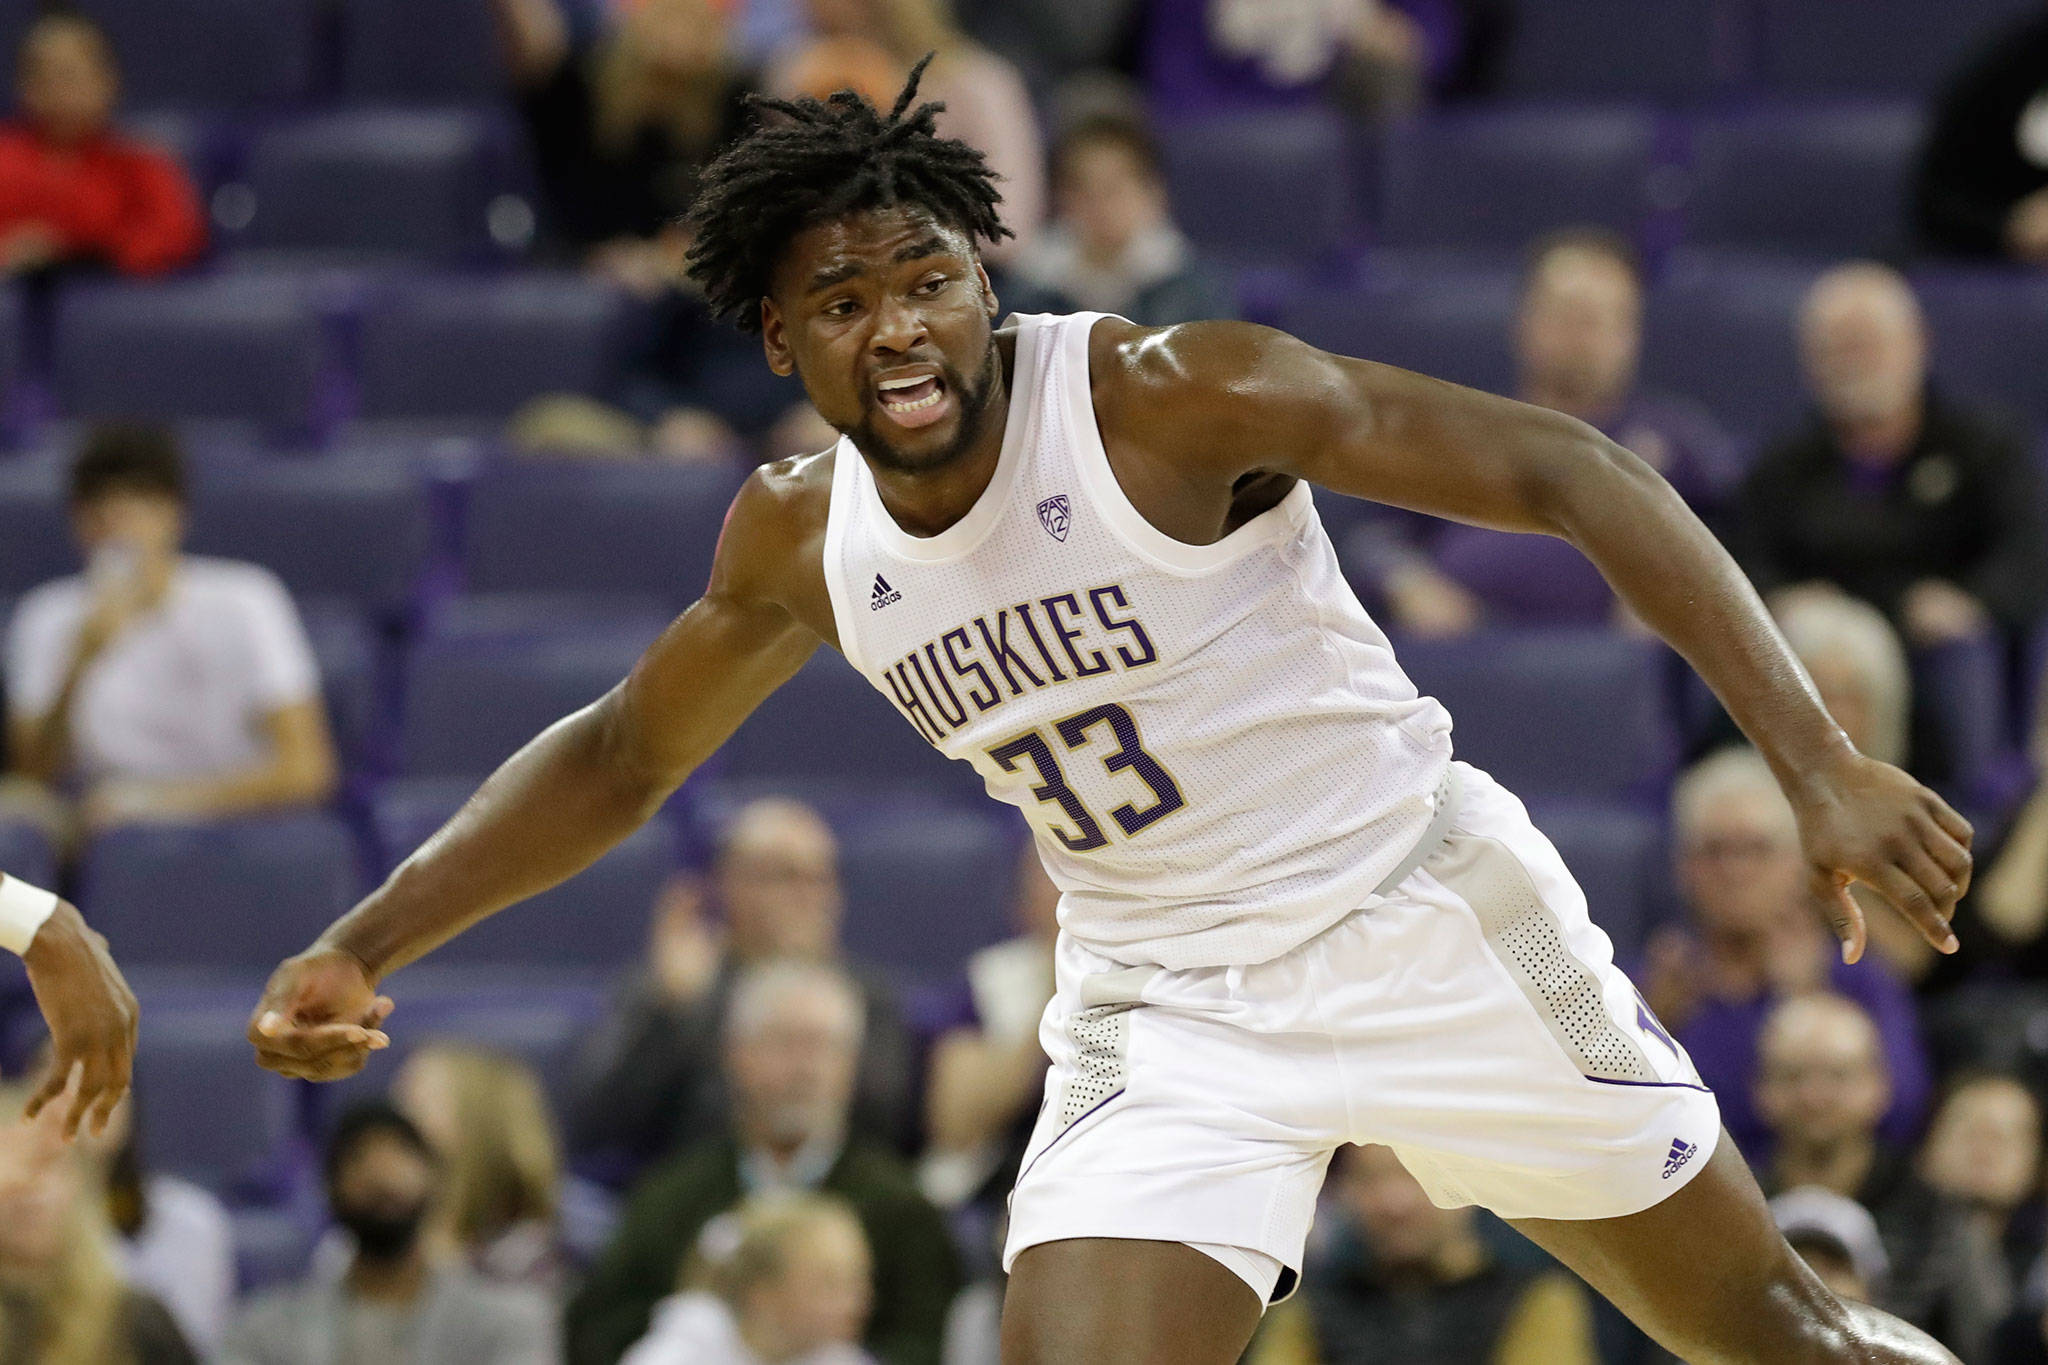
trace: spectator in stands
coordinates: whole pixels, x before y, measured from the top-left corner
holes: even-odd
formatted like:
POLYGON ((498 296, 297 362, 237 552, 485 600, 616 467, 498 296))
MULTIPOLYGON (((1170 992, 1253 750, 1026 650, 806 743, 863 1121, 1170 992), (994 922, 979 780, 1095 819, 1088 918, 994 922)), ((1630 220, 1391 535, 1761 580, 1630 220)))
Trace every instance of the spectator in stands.
POLYGON ((956 8, 963 25, 981 41, 1017 63, 1034 90, 1042 93, 1075 77, 1085 78, 1118 65, 1140 9, 1139 0, 956 0, 956 8))
POLYGON ((194 187, 182 168, 162 152, 117 134, 112 127, 119 91, 119 74, 112 46, 96 22, 66 7, 31 23, 16 53, 18 116, 0 124, 0 277, 70 265, 108 267, 128 275, 158 275, 191 263, 205 247, 205 227, 194 187))
POLYGON ((939 1032, 931 1050, 926 1088, 926 1121, 929 1143, 920 1170, 920 1182, 928 1197, 950 1209, 971 1200, 993 1212, 1007 1196, 1044 1091, 1047 1059, 1038 1041, 1038 1024, 1054 989, 1053 958, 1059 896, 1034 848, 1026 845, 1018 861, 1013 916, 1018 935, 977 952, 967 961, 963 978, 948 990, 935 1011, 939 1032))
POLYGON ((1479 1235, 1475 1208, 1439 1209, 1390 1148, 1378 1146, 1341 1148, 1332 1185, 1339 1225, 1326 1253, 1310 1256, 1300 1298, 1273 1311, 1252 1365, 1491 1365, 1495 1362, 1542 1362, 1546 1365, 1594 1365, 1599 1360, 1590 1301, 1582 1285, 1562 1269, 1512 1266, 1498 1260, 1479 1235))
POLYGON ((1349 3, 1276 5, 1267 0, 1188 0, 1150 6, 1144 41, 1145 74, 1157 104, 1176 112, 1209 113, 1220 107, 1289 107, 1329 101, 1357 117, 1377 122, 1411 110, 1432 96, 1471 92, 1486 83, 1506 10, 1497 0, 1353 0, 1349 3))
POLYGON ((1874 1215, 1891 1267, 1889 1296, 1883 1305, 1938 1336, 1946 1324, 1983 1318, 1975 1303, 1980 1292, 1967 1259, 1957 1253, 1968 1211, 1919 1177, 1905 1151, 1879 1134, 1879 1123, 1888 1103, 1889 1080, 1876 1025, 1860 1006, 1843 996, 1815 992, 1784 1001, 1773 1010, 1762 1031, 1756 1103, 1772 1139, 1770 1161, 1758 1170, 1766 1191, 1775 1194, 1811 1184, 1855 1200, 1874 1215))
POLYGON ((1903 1141, 1915 1131, 1932 1085, 1912 997, 1874 954, 1853 966, 1842 963, 1812 902, 1793 811, 1763 758, 1747 748, 1720 752, 1696 764, 1678 782, 1673 799, 1675 874, 1686 912, 1685 925, 1662 930, 1650 941, 1644 987, 1651 1007, 1691 1056, 1702 1077, 1718 1094, 1726 1128, 1752 1156, 1762 1155, 1768 1139, 1759 1072, 1759 1034, 1777 1001, 1815 990, 1838 990, 1874 1018, 1890 1083, 1879 1111, 1886 1134, 1903 1141))
POLYGON ((1956 1078, 1938 1107, 1921 1150, 1918 1168, 1926 1183, 1961 1206, 1965 1214, 1945 1254, 1963 1263, 1959 1273, 1975 1286, 1975 1293, 1957 1305, 1959 1314, 1940 1324, 1939 1336, 1967 1361, 1984 1359, 1998 1322, 2017 1304, 2027 1273, 2042 1250, 2040 1210, 2042 1109, 2032 1092, 2012 1077, 1986 1073, 1956 1078))
POLYGON ((556 1227, 561 1155, 543 1091, 531 1070, 513 1058, 464 1044, 438 1041, 413 1050, 392 1085, 393 1101, 431 1143, 446 1173, 443 1190, 424 1232, 429 1250, 458 1257, 489 1282, 557 1293, 565 1286, 569 1264, 556 1227))
POLYGON ((568 1307, 569 1355, 574 1365, 610 1365, 648 1331, 656 1305, 674 1290, 683 1261, 708 1223, 749 1197, 780 1190, 824 1192, 844 1199, 856 1209, 874 1255, 874 1309, 865 1344, 886 1365, 936 1365, 946 1309, 959 1282, 955 1256, 942 1218, 918 1193, 908 1168, 892 1153, 854 1133, 849 1121, 864 1009, 858 989, 844 973, 824 962, 797 960, 752 966, 731 992, 725 1027, 725 1064, 732 1095, 732 1119, 654 1169, 632 1193, 613 1242, 568 1307))
POLYGON ((1061 136, 1054 153, 1055 220, 1016 260, 1005 301, 1022 312, 1110 311, 1147 327, 1235 315, 1235 304, 1222 281, 1199 259, 1172 219, 1160 150, 1138 115, 1105 112, 1083 118, 1061 136))
MULTIPOLYGON (((840 960, 839 928, 843 905, 835 837, 817 813, 792 800, 770 799, 749 804, 733 819, 718 850, 713 879, 724 933, 707 925, 700 893, 687 879, 670 883, 656 905, 648 962, 622 988, 582 1057, 572 1084, 567 1123, 572 1147, 595 1175, 620 1184, 650 1162, 723 1127, 730 1099, 719 1069, 719 1032, 735 983, 746 967, 782 956, 824 962, 840 960)), ((917 1125, 913 1048, 895 995, 878 977, 860 977, 864 1017, 854 1112, 855 1130, 905 1152, 913 1149, 917 1125)))
POLYGON ((1800 323, 1803 360, 1817 412, 1806 428, 1765 451, 1746 481, 1740 508, 1738 546, 1751 577, 1766 593, 1819 579, 1883 609, 1912 647, 1928 647, 1990 631, 2023 632, 2048 604, 2048 544, 2031 457, 2018 440, 1927 382, 1925 329, 1917 301, 1905 280, 1886 266, 1858 262, 1825 273, 1806 298, 1800 323))
MULTIPOLYGON (((110 1361, 132 1361, 136 1365, 195 1365, 198 1359, 159 1300, 124 1283, 115 1258, 112 1233, 89 1156, 63 1144, 58 1106, 49 1106, 35 1122, 0 1124, 0 1360, 23 1365, 97 1365, 110 1361)), ((18 1115, 29 1097, 26 1089, 0 1088, 0 1113, 18 1115)))
POLYGON ((74 531, 88 563, 86 573, 46 584, 22 598, 12 623, 7 656, 10 754, 17 775, 76 794, 84 823, 92 829, 139 820, 196 821, 321 802, 334 790, 336 768, 313 655, 288 592, 272 574, 259 566, 183 555, 186 474, 173 436, 156 426, 110 426, 90 433, 71 468, 70 501, 74 531))
POLYGON ((1821 1280, 1836 1296, 1852 1301, 1875 1304, 1882 1300, 1889 1264, 1876 1223, 1868 1211, 1852 1199, 1817 1186, 1803 1186, 1786 1191, 1770 1201, 1771 1213, 1782 1235, 1821 1280))
POLYGON ((2043 963, 2044 930, 2048 930, 2048 675, 2044 679, 2029 753, 2039 776, 2034 790, 2021 806, 1991 858, 1982 864, 1984 869, 1966 906, 2002 945, 2000 955, 2032 976, 2048 976, 2048 963, 2043 963))
POLYGON ((1932 128, 1922 150, 1915 192, 1916 217, 1923 241, 1935 250, 1962 256, 2009 259, 2035 265, 2048 264, 2048 13, 2032 15, 1992 38, 1950 82, 1934 112, 1932 128))
POLYGON ((184 1337, 200 1355, 210 1357, 219 1347, 234 1304, 237 1274, 231 1221, 225 1206, 210 1192, 178 1177, 145 1170, 141 1159, 133 1092, 115 1110, 105 1133, 83 1139, 100 1164, 111 1225, 118 1238, 115 1248, 128 1283, 157 1297, 170 1312, 184 1337))
POLYGON ((900 85, 900 77, 928 53, 936 54, 921 83, 921 99, 945 104, 937 122, 940 136, 962 139, 983 152, 1000 180, 1004 223, 1017 237, 991 247, 984 253, 991 262, 1004 263, 1029 244, 1045 216, 1045 158, 1036 112, 1023 79, 1012 62, 969 38, 955 23, 947 0, 805 0, 812 37, 770 61, 765 84, 778 94, 808 93, 797 78, 809 43, 866 42, 888 54, 897 64, 878 103, 886 109, 900 85))
POLYGON ((437 1262, 428 1255, 420 1237, 442 1181, 434 1151, 416 1128, 393 1108, 372 1102, 344 1114, 328 1143, 324 1171, 329 1205, 335 1220, 353 1236, 353 1255, 340 1278, 319 1277, 260 1296, 230 1330, 222 1358, 229 1365, 299 1365, 315 1359, 337 1365, 442 1365, 453 1360, 485 1365, 550 1365, 559 1359, 551 1309, 539 1294, 489 1285, 459 1264, 437 1262))
MULTIPOLYGON (((1642 340, 1643 282, 1639 258, 1626 240, 1604 229, 1574 228, 1544 237, 1530 252, 1513 336, 1522 399, 1584 420, 1635 453, 1666 477, 1693 510, 1711 525, 1722 525, 1741 476, 1733 442, 1702 407, 1682 397, 1637 387, 1642 340)), ((1462 635, 1488 614, 1557 620, 1605 620, 1618 609, 1597 569, 1562 541, 1415 519, 1427 554, 1391 541, 1376 570, 1394 621, 1407 631, 1430 636, 1462 635)))
POLYGON ((857 1215, 840 1199, 808 1194, 774 1194, 755 1199, 708 1224, 686 1266, 682 1290, 658 1304, 649 1333, 625 1355, 623 1365, 872 1365, 874 1359, 858 1347, 872 1306, 873 1259, 857 1215))

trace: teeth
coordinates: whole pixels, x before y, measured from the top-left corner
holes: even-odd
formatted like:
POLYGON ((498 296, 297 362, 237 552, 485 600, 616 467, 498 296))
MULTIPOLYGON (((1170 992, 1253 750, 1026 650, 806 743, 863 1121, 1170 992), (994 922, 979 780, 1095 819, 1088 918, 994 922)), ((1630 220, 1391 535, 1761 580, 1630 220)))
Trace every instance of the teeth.
POLYGON ((879 387, 885 391, 910 387, 924 382, 933 377, 928 375, 919 375, 906 378, 895 379, 883 382, 879 387))
POLYGON ((929 408, 940 402, 944 396, 943 390, 935 390, 933 393, 922 399, 907 403, 886 403, 891 411, 901 413, 915 412, 929 408))

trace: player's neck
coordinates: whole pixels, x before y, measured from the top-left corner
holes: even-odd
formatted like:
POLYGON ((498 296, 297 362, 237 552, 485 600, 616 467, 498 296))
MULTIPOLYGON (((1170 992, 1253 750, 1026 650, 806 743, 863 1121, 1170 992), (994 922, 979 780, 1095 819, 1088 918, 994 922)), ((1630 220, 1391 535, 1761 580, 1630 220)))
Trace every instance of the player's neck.
POLYGON ((997 363, 991 368, 988 390, 978 428, 958 455, 931 469, 905 470, 869 458, 868 464, 883 506, 905 533, 926 538, 940 534, 969 514, 993 480, 1000 460, 1007 430, 1014 351, 1014 333, 996 334, 997 363))

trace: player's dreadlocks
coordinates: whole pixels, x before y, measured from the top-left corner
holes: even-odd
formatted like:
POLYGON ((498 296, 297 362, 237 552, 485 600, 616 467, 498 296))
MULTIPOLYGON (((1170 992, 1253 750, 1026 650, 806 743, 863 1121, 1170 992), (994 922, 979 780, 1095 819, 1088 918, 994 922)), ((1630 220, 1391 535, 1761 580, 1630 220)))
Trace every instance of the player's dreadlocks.
POLYGON ((767 293, 771 267, 792 237, 809 226, 857 211, 900 205, 923 209, 942 222, 990 243, 1012 234, 998 219, 995 179, 982 153, 961 140, 937 137, 934 118, 944 105, 926 102, 908 113, 930 54, 915 67, 886 117, 859 95, 844 89, 824 100, 748 97, 756 114, 779 114, 781 119, 764 118, 720 153, 706 169, 688 217, 695 241, 687 256, 689 275, 700 284, 713 313, 751 332, 759 328, 758 300, 767 293))

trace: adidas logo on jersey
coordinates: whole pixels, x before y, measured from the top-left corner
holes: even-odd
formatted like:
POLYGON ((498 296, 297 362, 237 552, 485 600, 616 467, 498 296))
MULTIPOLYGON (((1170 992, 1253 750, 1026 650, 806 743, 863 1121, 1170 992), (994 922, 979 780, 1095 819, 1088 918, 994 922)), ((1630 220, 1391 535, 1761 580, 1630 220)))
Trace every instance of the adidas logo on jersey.
POLYGON ((881 575, 877 573, 871 594, 871 610, 879 610, 900 600, 902 595, 899 591, 893 589, 881 575))
POLYGON ((1689 1161, 1698 1151, 1697 1144, 1689 1144, 1682 1139, 1674 1138, 1664 1166, 1663 1178, 1669 1179, 1689 1161))

